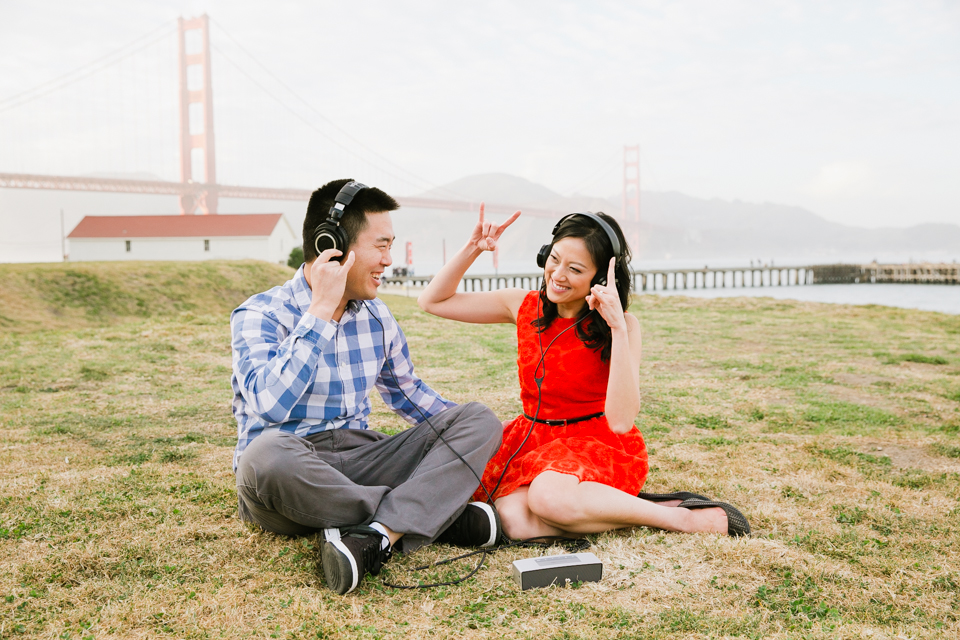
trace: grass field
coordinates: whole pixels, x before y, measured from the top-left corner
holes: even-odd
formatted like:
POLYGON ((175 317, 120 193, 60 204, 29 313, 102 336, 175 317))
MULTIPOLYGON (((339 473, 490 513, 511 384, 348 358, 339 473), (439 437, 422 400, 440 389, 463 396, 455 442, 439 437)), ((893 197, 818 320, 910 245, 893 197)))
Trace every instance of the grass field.
MULTIPOLYGON (((510 580, 510 562, 545 551, 511 549, 495 553, 476 577, 459 586, 420 591, 398 591, 371 577, 345 598, 324 589, 317 537, 292 539, 259 532, 238 522, 231 459, 236 427, 230 412, 229 311, 247 296, 289 278, 287 268, 249 262, 1 266, 0 281, 0 637, 79 638, 131 637, 386 638, 455 637, 544 638, 942 638, 960 633, 960 316, 876 307, 852 307, 762 299, 703 300, 642 295, 631 308, 644 329, 643 408, 637 422, 651 449, 650 491, 691 490, 738 504, 755 529, 752 539, 673 534, 639 528, 590 537, 592 551, 605 562, 602 582, 522 592, 510 580)), ((405 330, 419 375, 454 401, 481 400, 504 419, 519 413, 513 327, 461 325, 426 316, 410 298, 384 296, 405 330)), ((450 547, 436 546, 390 562, 385 578, 407 584, 468 572, 471 562, 412 575, 406 569, 455 554, 450 547)), ((386 432, 405 428, 376 398, 372 424, 386 432)))

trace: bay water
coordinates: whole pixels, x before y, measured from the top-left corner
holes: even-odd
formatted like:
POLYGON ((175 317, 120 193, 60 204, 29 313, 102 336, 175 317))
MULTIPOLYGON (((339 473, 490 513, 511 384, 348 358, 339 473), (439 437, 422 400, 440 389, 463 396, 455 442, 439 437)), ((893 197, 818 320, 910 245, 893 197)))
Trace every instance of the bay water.
POLYGON ((906 284, 818 284, 812 285, 774 286, 734 288, 649 291, 637 293, 669 296, 678 295, 701 298, 742 297, 764 297, 816 302, 861 305, 877 305, 942 312, 950 314, 960 314, 960 285, 906 284))

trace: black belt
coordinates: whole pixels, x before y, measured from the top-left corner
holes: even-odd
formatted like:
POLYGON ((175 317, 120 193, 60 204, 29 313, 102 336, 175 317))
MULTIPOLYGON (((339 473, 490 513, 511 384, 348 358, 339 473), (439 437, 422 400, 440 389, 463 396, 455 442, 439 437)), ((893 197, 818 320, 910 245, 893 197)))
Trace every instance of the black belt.
POLYGON ((523 414, 525 418, 533 422, 540 423, 550 426, 564 426, 604 416, 604 412, 596 413, 570 419, 551 420, 545 419, 535 419, 525 413, 523 414))

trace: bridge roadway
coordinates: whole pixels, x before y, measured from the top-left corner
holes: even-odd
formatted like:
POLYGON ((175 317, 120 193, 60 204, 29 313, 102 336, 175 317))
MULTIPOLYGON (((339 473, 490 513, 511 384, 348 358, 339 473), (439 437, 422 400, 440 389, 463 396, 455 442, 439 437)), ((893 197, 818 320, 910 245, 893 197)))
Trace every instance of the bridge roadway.
MULTIPOLYGON (((313 190, 306 189, 233 186, 229 185, 118 179, 76 176, 0 173, 0 188, 89 191, 183 196, 188 195, 198 199, 201 194, 208 193, 215 194, 220 198, 239 198, 308 201, 313 190)), ((403 207, 477 212, 479 208, 479 202, 461 200, 412 197, 397 197, 398 201, 403 207)), ((525 216, 542 217, 556 219, 570 211, 525 207, 522 210, 525 216)), ((514 206, 492 203, 487 203, 484 210, 491 214, 511 214, 518 208, 514 206)))
MULTIPOLYGON (((634 290, 640 291, 672 289, 775 286, 833 283, 879 283, 960 284, 957 264, 935 264, 927 263, 892 265, 853 265, 845 264, 785 267, 757 267, 662 270, 641 270, 633 273, 634 290)), ((312 191, 307 189, 248 187, 228 185, 118 179, 74 176, 0 173, 0 188, 91 191, 185 196, 198 197, 206 192, 220 197, 308 201, 312 191)), ((462 285, 469 291, 516 286, 526 288, 539 287, 540 274, 504 274, 500 275, 468 276, 462 285)), ((477 212, 480 203, 463 200, 404 197, 398 199, 402 207, 477 212)), ((523 215, 555 219, 570 212, 528 207, 523 207, 523 215)), ((432 276, 410 277, 386 279, 388 283, 422 287, 432 276)), ((490 214, 509 214, 516 210, 515 206, 487 203, 485 209, 490 214)), ((635 234, 636 228, 624 230, 635 234)))

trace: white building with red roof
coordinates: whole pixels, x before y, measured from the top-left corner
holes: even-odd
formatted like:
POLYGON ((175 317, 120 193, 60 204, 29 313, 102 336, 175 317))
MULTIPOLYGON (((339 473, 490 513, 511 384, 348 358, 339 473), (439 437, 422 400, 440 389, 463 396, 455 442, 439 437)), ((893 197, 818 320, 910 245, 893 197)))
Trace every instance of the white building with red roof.
POLYGON ((285 264, 292 249, 302 244, 300 235, 295 232, 283 214, 241 214, 126 216, 85 216, 68 236, 70 261, 166 260, 253 259, 285 264))

